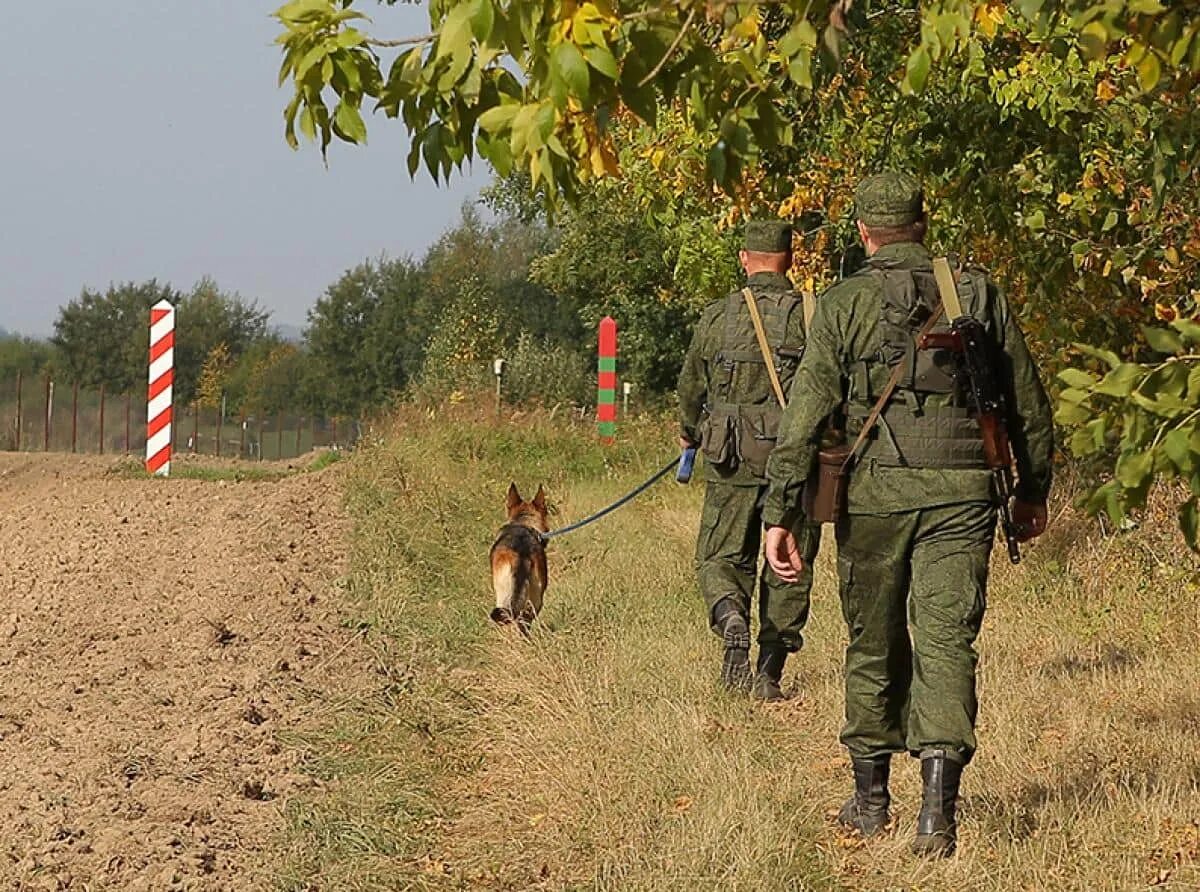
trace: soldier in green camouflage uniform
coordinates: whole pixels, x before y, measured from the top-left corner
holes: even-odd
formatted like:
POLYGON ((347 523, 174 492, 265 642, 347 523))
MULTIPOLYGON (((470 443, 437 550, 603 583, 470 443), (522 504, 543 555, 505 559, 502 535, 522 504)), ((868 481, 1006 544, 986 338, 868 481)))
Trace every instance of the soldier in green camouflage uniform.
MULTIPOLYGON (((812 573, 806 569, 796 581, 782 582, 767 565, 758 576, 766 461, 775 441, 781 411, 743 294, 739 291, 709 306, 699 321, 679 379, 682 445, 702 445, 705 461, 706 494, 696 552, 697 573, 713 631, 723 639, 725 650, 721 678, 728 688, 743 691, 752 687, 756 696, 770 700, 783 698, 780 685, 786 657, 800 648, 808 612, 812 573), (756 673, 751 677, 749 612, 757 578, 760 630, 756 673)), ((777 221, 748 223, 741 261, 749 276, 747 284, 756 301, 781 384, 787 393, 805 341, 802 297, 795 292, 785 274, 791 263, 792 227, 777 221)), ((794 530, 809 563, 816 555, 820 528, 798 523, 794 530)))
MULTIPOLYGON (((929 253, 922 243, 925 227, 922 192, 914 177, 888 172, 865 180, 855 193, 859 230, 871 259, 864 269, 830 288, 820 299, 768 474, 770 484, 763 511, 768 561, 783 579, 795 578, 803 563, 790 533, 801 513, 801 491, 831 417, 845 417, 847 437, 852 443, 897 365, 905 364, 900 386, 886 406, 853 467, 843 515, 836 528, 841 601, 849 632, 845 672, 846 722, 840 738, 851 752, 856 790, 838 819, 870 836, 886 824, 890 800, 887 785, 891 754, 906 751, 920 758, 924 792, 913 851, 926 855, 948 855, 956 843, 955 807, 961 773, 975 751, 977 637, 985 608, 988 567, 996 522, 992 477, 985 464, 979 430, 950 351, 916 349, 915 334, 940 302, 929 253)), ((1051 412, 1043 386, 1008 301, 981 269, 966 267, 957 274, 957 288, 964 312, 983 323, 992 339, 999 370, 1009 389, 1007 423, 1018 473, 1013 515, 1027 539, 1044 531, 1053 447, 1051 412)))

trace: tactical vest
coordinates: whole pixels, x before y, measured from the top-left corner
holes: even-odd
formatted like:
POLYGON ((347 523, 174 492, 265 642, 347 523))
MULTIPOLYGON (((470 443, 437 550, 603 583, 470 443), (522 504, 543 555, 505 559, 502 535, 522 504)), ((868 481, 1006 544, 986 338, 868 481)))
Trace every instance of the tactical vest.
MULTIPOLYGON (((709 403, 702 440, 707 460, 716 467, 732 472, 740 463, 757 477, 765 476, 766 461, 776 442, 782 410, 772 389, 761 350, 741 292, 734 292, 727 298, 721 347, 714 359, 708 382, 709 403), (748 391, 752 374, 757 381, 752 393, 748 391)), ((785 394, 789 389, 803 351, 802 345, 785 343, 789 322, 793 312, 801 313, 802 297, 792 292, 771 291, 755 296, 774 363, 785 394)))
MULTIPOLYGON (((876 355, 852 363, 846 411, 848 433, 851 438, 857 435, 897 365, 903 368, 896 391, 886 406, 860 455, 885 466, 928 468, 986 468, 979 424, 969 406, 969 395, 959 373, 955 354, 948 349, 919 350, 915 338, 941 300, 932 268, 907 268, 873 258, 859 275, 873 276, 881 287, 880 348, 876 355)), ((989 327, 986 275, 979 269, 967 269, 958 276, 958 292, 964 311, 989 327)), ((941 321, 932 329, 935 334, 949 331, 949 322, 943 311, 941 321)))

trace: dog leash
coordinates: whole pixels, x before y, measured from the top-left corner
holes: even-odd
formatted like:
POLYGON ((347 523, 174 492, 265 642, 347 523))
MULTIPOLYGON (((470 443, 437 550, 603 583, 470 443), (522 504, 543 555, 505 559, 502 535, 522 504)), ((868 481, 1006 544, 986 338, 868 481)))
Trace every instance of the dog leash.
POLYGON ((682 456, 677 456, 643 483, 611 504, 597 512, 581 520, 559 529, 539 534, 543 542, 575 531, 589 525, 621 507, 645 491, 676 467, 680 463, 682 456))

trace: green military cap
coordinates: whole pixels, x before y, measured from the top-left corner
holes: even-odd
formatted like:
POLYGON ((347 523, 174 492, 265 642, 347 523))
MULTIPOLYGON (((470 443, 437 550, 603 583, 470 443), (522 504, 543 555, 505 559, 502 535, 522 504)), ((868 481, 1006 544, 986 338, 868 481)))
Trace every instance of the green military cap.
POLYGON ((903 172, 887 171, 866 178, 858 186, 855 192, 856 217, 867 226, 904 226, 918 221, 923 215, 923 191, 919 181, 911 175, 903 172))
POLYGON ((790 223, 780 220, 748 221, 745 226, 745 250, 760 253, 784 253, 792 250, 792 227, 790 223))

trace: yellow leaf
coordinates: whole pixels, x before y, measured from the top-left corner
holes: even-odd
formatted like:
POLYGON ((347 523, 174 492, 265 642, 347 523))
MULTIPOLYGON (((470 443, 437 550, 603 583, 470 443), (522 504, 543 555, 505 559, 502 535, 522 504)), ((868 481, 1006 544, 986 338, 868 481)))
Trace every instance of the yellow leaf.
POLYGON ((1068 206, 1073 202, 1073 196, 1065 192, 1063 192, 1058 195, 1057 199, 1058 205, 1063 207, 1068 206))
POLYGON ((688 796, 679 796, 674 801, 672 810, 677 814, 681 814, 687 812, 691 807, 693 803, 692 797, 688 796))
POLYGON ((1178 265, 1181 259, 1178 251, 1175 247, 1171 246, 1165 249, 1165 256, 1169 263, 1173 265, 1178 265))
POLYGON ((1004 17, 1004 3, 992 1, 976 7, 975 20, 980 30, 989 38, 994 37, 1004 17))
POLYGON ((533 815, 529 819, 529 823, 530 827, 536 827, 544 821, 547 816, 543 813, 533 815))
POLYGON ((1113 266, 1112 261, 1108 260, 1105 264, 1102 271, 1102 276, 1105 277, 1109 276, 1112 270, 1113 266))
POLYGON ((1116 97, 1118 91, 1115 85, 1110 80, 1106 79, 1099 82, 1096 87, 1096 98, 1102 101, 1109 101, 1116 97))

